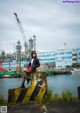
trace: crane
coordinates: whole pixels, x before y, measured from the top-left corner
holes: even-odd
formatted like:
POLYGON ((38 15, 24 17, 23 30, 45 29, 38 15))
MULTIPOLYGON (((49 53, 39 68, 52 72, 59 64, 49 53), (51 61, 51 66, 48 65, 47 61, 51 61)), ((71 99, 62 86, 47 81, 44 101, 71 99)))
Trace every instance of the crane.
POLYGON ((21 23, 18 17, 17 13, 14 13, 14 14, 16 18, 19 29, 21 33, 22 37, 24 41, 25 53, 29 52, 28 51, 28 46, 26 37, 24 33, 24 31, 22 27, 21 23))

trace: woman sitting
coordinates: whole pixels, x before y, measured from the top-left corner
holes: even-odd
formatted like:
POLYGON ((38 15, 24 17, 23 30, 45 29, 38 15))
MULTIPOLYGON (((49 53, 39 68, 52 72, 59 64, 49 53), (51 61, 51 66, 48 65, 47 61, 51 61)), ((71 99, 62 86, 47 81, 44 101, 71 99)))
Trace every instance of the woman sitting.
POLYGON ((21 88, 25 88, 25 85, 24 84, 26 79, 27 79, 27 83, 29 83, 30 80, 29 75, 30 74, 36 71, 36 68, 40 66, 40 63, 38 59, 35 51, 32 51, 31 56, 32 58, 28 66, 28 68, 23 68, 22 72, 23 74, 22 81, 21 88))

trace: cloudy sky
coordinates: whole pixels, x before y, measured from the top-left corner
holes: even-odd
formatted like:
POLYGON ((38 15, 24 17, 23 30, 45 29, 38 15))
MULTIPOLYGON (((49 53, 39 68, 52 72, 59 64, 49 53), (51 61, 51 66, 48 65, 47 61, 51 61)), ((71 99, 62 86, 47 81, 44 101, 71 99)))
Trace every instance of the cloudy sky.
POLYGON ((24 50, 24 43, 20 32, 14 15, 12 14, 15 12, 17 13, 20 20, 22 24, 27 40, 35 34, 37 37, 37 50, 42 51, 53 51, 59 48, 60 46, 61 48, 66 41, 68 48, 80 48, 80 3, 63 3, 62 0, 0 0, 0 50, 4 50, 7 52, 11 52, 15 51, 15 46, 18 40, 20 40, 22 45, 22 49, 24 50))

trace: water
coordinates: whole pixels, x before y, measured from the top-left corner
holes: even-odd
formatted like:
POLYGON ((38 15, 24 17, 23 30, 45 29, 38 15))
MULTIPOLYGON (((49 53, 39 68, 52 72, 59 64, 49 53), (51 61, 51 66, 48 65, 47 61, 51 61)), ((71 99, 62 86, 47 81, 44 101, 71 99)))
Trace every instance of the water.
POLYGON ((63 91, 67 91, 67 90, 71 92, 74 96, 77 96, 77 91, 78 93, 77 89, 79 85, 80 87, 80 73, 75 73, 77 74, 64 75, 60 75, 48 77, 48 85, 49 89, 51 89, 53 93, 53 94, 58 93, 60 95, 61 95, 63 91))
MULTIPOLYGON (((52 91, 54 93, 58 93, 60 96, 62 92, 68 90, 70 90, 74 96, 77 96, 77 87, 80 86, 80 73, 75 73, 77 74, 63 75, 49 76, 48 79, 48 86, 52 91)), ((6 100, 8 97, 8 89, 20 87, 21 82, 21 78, 3 78, 1 79, 0 80, 0 95, 3 95, 6 100)), ((25 86, 29 87, 27 85, 25 86)), ((24 83, 26 84, 28 83, 24 83)))

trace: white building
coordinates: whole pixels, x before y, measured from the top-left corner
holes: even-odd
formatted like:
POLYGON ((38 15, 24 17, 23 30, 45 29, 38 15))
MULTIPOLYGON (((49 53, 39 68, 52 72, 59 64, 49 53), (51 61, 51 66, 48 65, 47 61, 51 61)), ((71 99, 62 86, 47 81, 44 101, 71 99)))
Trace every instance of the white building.
POLYGON ((54 52, 39 52, 38 51, 37 56, 39 59, 41 63, 42 63, 55 62, 54 52))
POLYGON ((77 49, 73 49, 73 64, 77 64, 75 63, 80 64, 80 48, 75 48, 77 49))
POLYGON ((62 67, 71 66, 72 64, 72 50, 70 49, 60 49, 56 51, 55 54, 55 61, 56 67, 62 67))
POLYGON ((80 63, 80 48, 74 49, 75 50, 71 49, 61 48, 56 51, 48 52, 38 52, 37 55, 41 63, 48 63, 52 62, 56 64, 54 65, 57 67, 62 67, 71 66, 76 63, 80 63))

